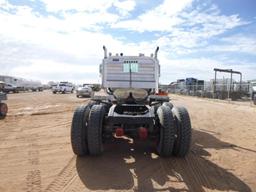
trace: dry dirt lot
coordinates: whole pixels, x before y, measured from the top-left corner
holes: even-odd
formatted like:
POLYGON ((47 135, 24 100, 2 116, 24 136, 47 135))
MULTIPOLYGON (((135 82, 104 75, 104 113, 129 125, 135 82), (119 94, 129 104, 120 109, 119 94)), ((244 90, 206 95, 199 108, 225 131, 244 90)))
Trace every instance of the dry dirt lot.
POLYGON ((4 120, 0 120, 0 192, 7 192, 23 191, 32 192, 49 191, 53 192, 64 191, 73 192, 98 190, 99 191, 193 191, 197 192, 206 191, 256 191, 256 108, 247 103, 230 103, 190 97, 170 95, 173 100, 174 104, 186 106, 190 113, 193 127, 193 135, 191 151, 185 159, 173 158, 159 158, 154 152, 153 146, 143 143, 132 143, 126 140, 118 140, 111 144, 107 144, 103 155, 99 157, 90 157, 78 158, 73 154, 70 143, 70 128, 73 112, 76 106, 88 101, 88 99, 77 99, 74 94, 58 94, 54 95, 47 91, 38 93, 30 93, 10 94, 8 102, 9 108, 9 114, 4 120))

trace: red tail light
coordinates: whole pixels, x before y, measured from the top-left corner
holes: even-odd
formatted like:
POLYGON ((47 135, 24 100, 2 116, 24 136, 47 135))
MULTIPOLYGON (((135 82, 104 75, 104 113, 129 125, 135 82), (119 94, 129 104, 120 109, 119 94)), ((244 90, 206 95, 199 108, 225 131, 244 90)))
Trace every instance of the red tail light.
POLYGON ((115 133, 117 137, 120 137, 124 135, 124 129, 120 127, 121 128, 116 128, 116 129, 115 133))
POLYGON ((140 139, 144 139, 143 140, 147 138, 148 134, 148 130, 146 128, 142 127, 140 127, 138 131, 140 139))

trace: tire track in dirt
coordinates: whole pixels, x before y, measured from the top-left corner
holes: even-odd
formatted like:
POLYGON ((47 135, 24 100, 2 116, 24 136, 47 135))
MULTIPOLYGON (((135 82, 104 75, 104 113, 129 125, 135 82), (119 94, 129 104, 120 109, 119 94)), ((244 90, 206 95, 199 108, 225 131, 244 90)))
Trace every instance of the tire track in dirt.
POLYGON ((27 188, 26 191, 29 192, 41 192, 41 175, 40 170, 34 169, 36 170, 29 171, 26 178, 26 184, 27 188))
POLYGON ((67 186, 67 187, 64 188, 63 192, 79 192, 85 190, 85 186, 84 185, 80 185, 82 184, 80 178, 79 180, 79 176, 77 176, 72 180, 71 181, 67 186))
POLYGON ((39 155, 40 151, 38 150, 37 139, 37 135, 29 135, 28 138, 28 142, 30 142, 28 153, 28 162, 30 166, 31 170, 29 171, 28 171, 26 179, 26 192, 40 192, 42 191, 41 180, 41 172, 39 169, 39 163, 40 163, 39 159, 39 155))
POLYGON ((73 178, 77 176, 76 169, 76 162, 75 160, 76 158, 77 157, 73 156, 68 163, 60 172, 56 177, 48 186, 45 190, 45 192, 52 192, 63 191, 64 188, 71 182, 73 178))
MULTIPOLYGON (((188 165, 189 162, 191 166, 189 166, 190 170, 191 171, 187 172, 194 176, 191 178, 193 178, 190 182, 190 187, 194 189, 195 189, 195 191, 209 191, 205 189, 203 190, 202 189, 201 187, 199 188, 198 186, 202 186, 206 184, 207 183, 206 187, 207 186, 211 186, 210 181, 207 177, 207 175, 205 175, 201 172, 206 168, 204 167, 198 163, 197 159, 195 159, 194 155, 192 155, 188 158, 187 156, 185 160, 186 161, 188 165)), ((186 170, 187 165, 186 167, 181 168, 184 170, 186 170)))

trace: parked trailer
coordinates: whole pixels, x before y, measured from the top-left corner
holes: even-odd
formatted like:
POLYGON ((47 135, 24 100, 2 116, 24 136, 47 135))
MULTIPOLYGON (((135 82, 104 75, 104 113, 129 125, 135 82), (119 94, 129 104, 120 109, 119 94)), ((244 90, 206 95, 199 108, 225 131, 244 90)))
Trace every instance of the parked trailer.
POLYGON ((17 93, 21 91, 43 91, 43 86, 41 82, 40 81, 28 80, 27 80, 23 78, 18 78, 10 76, 6 76, 0 75, 0 81, 6 82, 5 83, 7 86, 8 84, 8 89, 6 89, 6 92, 13 92, 17 93))
POLYGON ((104 45, 104 58, 100 67, 100 71, 102 78, 102 86, 107 92, 109 96, 103 97, 94 97, 90 103, 85 105, 79 106, 75 111, 73 117, 71 131, 71 141, 73 152, 77 155, 81 156, 86 155, 100 155, 103 151, 103 143, 125 135, 134 139, 149 140, 156 143, 156 150, 160 156, 169 157, 172 155, 176 156, 183 157, 189 152, 191 137, 191 127, 190 118, 186 108, 173 106, 169 101, 169 97, 157 95, 159 91, 158 89, 160 70, 159 62, 157 56, 159 48, 157 47, 155 54, 149 57, 142 54, 138 56, 125 56, 122 54, 114 56, 107 56, 107 50, 104 45))

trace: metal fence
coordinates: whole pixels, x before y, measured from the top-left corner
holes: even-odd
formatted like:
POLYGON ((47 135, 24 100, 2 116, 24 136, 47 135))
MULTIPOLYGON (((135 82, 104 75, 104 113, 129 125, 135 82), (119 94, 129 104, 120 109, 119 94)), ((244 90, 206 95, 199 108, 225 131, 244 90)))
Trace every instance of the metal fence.
POLYGON ((204 84, 199 85, 197 84, 193 85, 189 85, 184 82, 176 83, 168 86, 168 92, 171 93, 187 95, 202 97, 218 99, 222 99, 241 100, 250 100, 252 96, 252 88, 250 83, 245 82, 240 84, 240 83, 233 82, 235 83, 229 83, 231 82, 227 80, 224 82, 218 82, 217 80, 216 84, 214 81, 204 82, 204 84))

